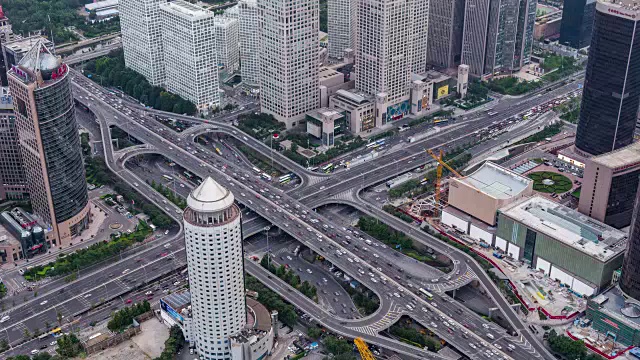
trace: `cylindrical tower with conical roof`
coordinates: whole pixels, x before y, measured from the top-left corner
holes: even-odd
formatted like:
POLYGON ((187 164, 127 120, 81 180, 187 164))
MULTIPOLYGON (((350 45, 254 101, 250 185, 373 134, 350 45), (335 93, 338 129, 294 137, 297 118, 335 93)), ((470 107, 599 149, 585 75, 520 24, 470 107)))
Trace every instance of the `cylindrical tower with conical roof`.
POLYGON ((243 258, 241 224, 241 211, 235 203, 233 194, 208 176, 197 188, 192 191, 187 200, 187 208, 184 213, 185 240, 191 296, 193 338, 196 342, 199 359, 210 360, 224 360, 231 359, 229 337, 238 333, 244 329, 246 322, 246 312, 243 270, 243 258))

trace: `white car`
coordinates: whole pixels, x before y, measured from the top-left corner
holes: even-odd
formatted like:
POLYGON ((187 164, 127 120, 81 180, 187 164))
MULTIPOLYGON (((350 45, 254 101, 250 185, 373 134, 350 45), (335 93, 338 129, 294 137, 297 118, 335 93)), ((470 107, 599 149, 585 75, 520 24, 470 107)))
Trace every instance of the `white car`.
POLYGON ((39 353, 39 350, 37 349, 33 349, 31 352, 32 355, 35 355, 39 353))
POLYGON ((311 269, 307 269, 306 272, 310 274, 312 274, 313 273, 311 269))
POLYGON ((84 294, 84 298, 88 298, 92 296, 92 295, 93 294, 89 293, 85 295, 84 294))
POLYGON ((48 345, 51 346, 57 346, 57 341, 53 341, 48 345))
POLYGON ((46 300, 45 300, 41 302, 40 305, 45 305, 49 302, 46 300))

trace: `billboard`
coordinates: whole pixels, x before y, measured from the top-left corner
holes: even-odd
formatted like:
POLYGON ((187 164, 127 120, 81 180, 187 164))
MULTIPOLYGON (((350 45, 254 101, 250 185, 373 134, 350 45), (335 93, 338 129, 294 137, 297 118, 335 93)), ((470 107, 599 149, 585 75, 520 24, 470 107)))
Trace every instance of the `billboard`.
POLYGON ((160 298, 160 304, 161 308, 165 311, 172 317, 181 324, 185 323, 184 322, 184 318, 170 306, 164 301, 160 298))
POLYGON ((421 109, 429 109, 429 99, 430 101, 428 94, 424 94, 421 101, 421 109))
POLYGON ((448 95, 449 91, 449 87, 448 85, 444 85, 444 86, 439 87, 437 93, 437 99, 439 99, 443 97, 444 96, 448 95))

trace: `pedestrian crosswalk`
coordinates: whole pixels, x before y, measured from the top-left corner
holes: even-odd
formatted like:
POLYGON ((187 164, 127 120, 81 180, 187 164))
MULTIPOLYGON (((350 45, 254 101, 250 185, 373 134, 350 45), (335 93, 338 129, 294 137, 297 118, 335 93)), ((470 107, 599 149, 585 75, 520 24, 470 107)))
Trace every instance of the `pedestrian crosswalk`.
POLYGON ((423 283, 423 287, 429 291, 438 292, 444 292, 449 291, 460 288, 465 285, 466 285, 475 279, 477 279, 477 275, 471 269, 467 269, 467 271, 457 278, 451 280, 443 283, 423 283))
POLYGON ((402 315, 404 311, 402 307, 398 303, 392 302, 390 310, 379 320, 371 324, 363 326, 352 327, 350 328, 358 332, 374 336, 380 332, 388 328, 392 325, 397 322, 402 315))

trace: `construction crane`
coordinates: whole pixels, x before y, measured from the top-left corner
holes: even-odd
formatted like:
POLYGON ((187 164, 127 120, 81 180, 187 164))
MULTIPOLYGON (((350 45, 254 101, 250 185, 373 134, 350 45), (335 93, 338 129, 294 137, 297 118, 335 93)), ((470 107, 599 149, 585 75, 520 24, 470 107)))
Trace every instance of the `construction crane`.
POLYGON ((362 360, 375 360, 375 359, 369 348, 366 343, 363 339, 358 337, 354 339, 354 342, 361 356, 362 360))
POLYGON ((443 159, 444 154, 442 150, 439 151, 439 156, 434 153, 431 149, 427 149, 428 154, 434 159, 438 162, 436 173, 435 194, 435 201, 434 214, 436 218, 439 214, 440 195, 441 181, 443 167, 447 168, 449 171, 457 177, 463 177, 458 172, 447 164, 443 159))

